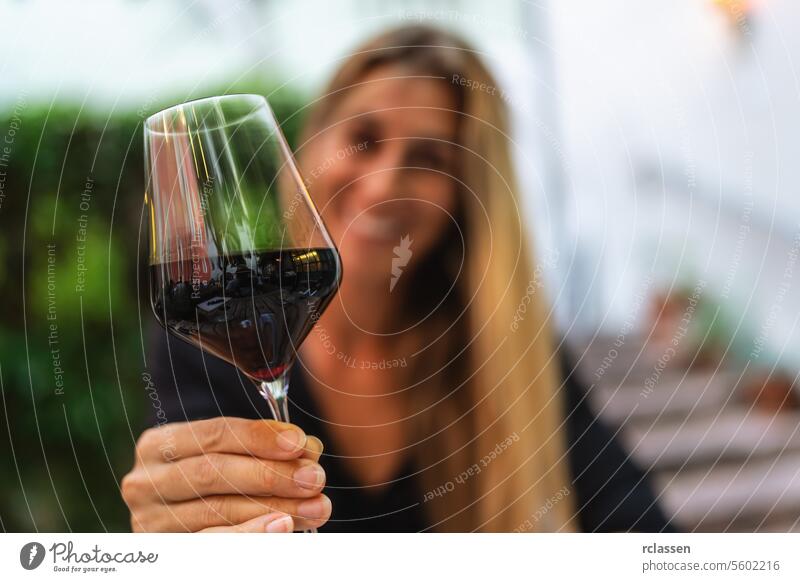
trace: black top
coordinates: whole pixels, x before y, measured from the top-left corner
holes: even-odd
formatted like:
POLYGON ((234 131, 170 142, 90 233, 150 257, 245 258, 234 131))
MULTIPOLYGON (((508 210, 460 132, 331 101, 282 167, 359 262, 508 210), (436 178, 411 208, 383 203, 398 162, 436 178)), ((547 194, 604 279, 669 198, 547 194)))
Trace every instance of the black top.
MULTIPOLYGON (((567 411, 568 456, 580 526, 583 531, 629 531, 652 532, 673 530, 657 504, 645 475, 631 460, 607 427, 593 415, 587 403, 585 390, 576 380, 567 358, 562 351, 561 356, 567 411)), ((424 495, 410 467, 406 467, 394 482, 376 491, 357 484, 337 455, 309 391, 303 385, 305 381, 301 366, 296 365, 292 373, 289 410, 292 422, 321 439, 327 448, 321 461, 327 474, 326 494, 332 499, 333 511, 331 519, 321 530, 329 532, 419 532, 428 527, 422 504, 424 495)), ((266 404, 250 382, 233 367, 212 356, 202 356, 200 350, 172 337, 167 342, 163 329, 157 329, 152 346, 152 375, 163 411, 170 422, 225 416, 249 418, 271 418, 266 404)))

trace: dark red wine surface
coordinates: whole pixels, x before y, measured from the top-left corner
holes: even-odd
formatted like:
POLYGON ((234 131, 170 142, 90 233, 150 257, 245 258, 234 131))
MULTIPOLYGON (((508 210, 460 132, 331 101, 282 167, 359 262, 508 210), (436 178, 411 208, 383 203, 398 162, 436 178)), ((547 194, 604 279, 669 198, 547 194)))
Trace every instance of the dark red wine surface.
POLYGON ((294 249, 215 257, 193 255, 190 259, 151 265, 151 301, 157 319, 171 332, 234 365, 255 380, 271 380, 281 375, 293 361, 296 351, 335 293, 341 276, 340 263, 334 249, 294 249))

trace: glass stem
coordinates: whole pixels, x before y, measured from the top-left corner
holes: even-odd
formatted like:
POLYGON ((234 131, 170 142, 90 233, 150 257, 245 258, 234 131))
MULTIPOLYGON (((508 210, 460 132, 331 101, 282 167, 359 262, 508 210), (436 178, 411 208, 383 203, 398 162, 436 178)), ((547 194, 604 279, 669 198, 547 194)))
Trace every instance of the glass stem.
POLYGON ((289 374, 288 372, 275 379, 270 381, 262 381, 259 386, 259 393, 264 397, 268 404, 274 419, 283 422, 289 422, 288 403, 289 374))
MULTIPOLYGON (((274 419, 286 423, 290 422, 288 406, 289 371, 287 370, 283 375, 270 381, 262 381, 259 385, 259 391, 263 398, 267 401, 274 419)), ((317 533, 316 527, 304 530, 304 533, 317 533)))

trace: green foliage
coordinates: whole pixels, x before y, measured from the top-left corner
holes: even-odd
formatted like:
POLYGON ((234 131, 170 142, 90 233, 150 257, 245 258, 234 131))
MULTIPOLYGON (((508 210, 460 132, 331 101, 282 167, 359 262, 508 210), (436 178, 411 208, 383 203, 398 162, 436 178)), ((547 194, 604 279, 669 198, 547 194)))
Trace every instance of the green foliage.
MULTIPOLYGON (((8 145, 7 166, 0 165, 2 191, 0 253, 5 267, 0 274, 0 294, 4 299, 0 338, 1 438, 6 454, 0 456, 0 528, 7 531, 122 531, 129 529, 128 514, 119 494, 119 481, 132 464, 134 441, 143 428, 148 402, 144 383, 143 335, 152 322, 147 300, 143 266, 146 226, 142 221, 143 185, 142 122, 145 116, 171 103, 161 101, 138 111, 87 111, 65 105, 40 106, 32 102, 18 106, 12 144, 4 143, 15 112, 0 113, 0 155, 8 145)), ((301 122, 299 98, 288 92, 270 93, 263 85, 251 84, 227 89, 226 93, 251 92, 267 95, 292 144, 301 122)))

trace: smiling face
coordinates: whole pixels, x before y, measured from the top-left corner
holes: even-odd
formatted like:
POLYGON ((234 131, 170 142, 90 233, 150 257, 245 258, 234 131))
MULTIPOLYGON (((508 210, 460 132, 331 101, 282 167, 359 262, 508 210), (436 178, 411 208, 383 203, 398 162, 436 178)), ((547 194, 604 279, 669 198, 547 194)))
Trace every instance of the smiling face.
POLYGON ((383 284, 389 277, 393 250, 406 235, 411 240, 409 270, 431 251, 453 220, 457 203, 457 144, 458 120, 456 96, 445 80, 415 77, 401 66, 385 65, 375 69, 347 92, 328 117, 320 134, 314 137, 302 160, 305 173, 312 195, 341 253, 347 278, 362 283, 383 284))

